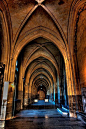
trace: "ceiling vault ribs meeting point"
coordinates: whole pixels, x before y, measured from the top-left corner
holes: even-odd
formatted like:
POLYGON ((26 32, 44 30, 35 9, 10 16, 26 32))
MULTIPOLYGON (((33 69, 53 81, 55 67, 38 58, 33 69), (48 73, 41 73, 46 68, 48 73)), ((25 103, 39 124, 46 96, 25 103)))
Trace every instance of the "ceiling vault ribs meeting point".
POLYGON ((37 4, 41 4, 46 0, 36 0, 35 1, 39 3, 37 4))

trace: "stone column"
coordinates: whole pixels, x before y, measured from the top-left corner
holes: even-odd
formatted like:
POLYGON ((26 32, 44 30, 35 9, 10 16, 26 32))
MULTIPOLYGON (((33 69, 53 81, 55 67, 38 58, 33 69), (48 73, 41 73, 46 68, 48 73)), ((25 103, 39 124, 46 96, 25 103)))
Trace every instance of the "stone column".
POLYGON ((24 100, 24 106, 27 106, 28 104, 28 85, 29 84, 25 83, 25 87, 24 100))
POLYGON ((54 84, 54 88, 53 93, 54 101, 55 103, 55 95, 56 91, 55 90, 55 82, 54 84))
POLYGON ((66 107, 67 105, 67 90, 66 86, 67 88, 66 83, 66 75, 64 70, 64 97, 65 103, 64 103, 66 107))
POLYGON ((6 118, 8 119, 13 117, 13 108, 14 110, 13 106, 14 102, 13 104, 14 100, 14 95, 15 87, 14 82, 9 82, 8 95, 7 103, 7 107, 6 118))
POLYGON ((59 82, 59 78, 57 78, 57 84, 58 96, 58 102, 60 105, 60 91, 59 82))

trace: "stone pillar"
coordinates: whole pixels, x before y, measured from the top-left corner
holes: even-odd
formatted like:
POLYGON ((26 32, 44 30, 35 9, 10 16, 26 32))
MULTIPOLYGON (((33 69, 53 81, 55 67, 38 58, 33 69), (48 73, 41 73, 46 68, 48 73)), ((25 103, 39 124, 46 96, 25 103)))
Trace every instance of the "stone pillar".
POLYGON ((57 84, 58 96, 58 102, 60 105, 60 91, 59 82, 59 78, 57 78, 57 84))
POLYGON ((52 84, 52 102, 54 99, 54 88, 52 84))
POLYGON ((54 88, 53 93, 54 101, 55 103, 55 95, 56 91, 55 90, 55 82, 54 84, 54 88))
POLYGON ((18 99, 21 100, 21 109, 23 109, 23 91, 18 91, 18 99))
POLYGON ((50 86, 50 100, 52 100, 52 86, 50 86))
POLYGON ((28 106, 28 96, 29 98, 28 89, 28 85, 29 84, 25 83, 25 87, 24 98, 24 106, 28 106))
POLYGON ((63 80, 63 76, 59 77, 61 78, 60 89, 60 101, 63 106, 64 104, 64 85, 63 80))
POLYGON ((64 99, 65 103, 64 101, 65 106, 67 106, 67 89, 66 86, 67 88, 66 83, 66 75, 64 70, 64 99))
POLYGON ((55 83, 55 102, 56 104, 58 100, 57 99, 58 95, 57 97, 57 83, 55 83))
POLYGON ((29 101, 30 99, 29 103, 31 103, 31 86, 30 85, 32 84, 29 84, 29 101))
POLYGON ((66 73, 67 87, 68 98, 69 108, 69 115, 75 117, 76 117, 77 105, 77 101, 76 90, 77 90, 75 86, 74 72, 73 69, 71 62, 70 55, 67 60, 67 57, 65 60, 65 67, 66 73))
POLYGON ((13 109, 14 96, 15 87, 14 82, 9 82, 8 95, 7 103, 7 107, 6 118, 8 119, 13 117, 13 111, 14 107, 13 109))

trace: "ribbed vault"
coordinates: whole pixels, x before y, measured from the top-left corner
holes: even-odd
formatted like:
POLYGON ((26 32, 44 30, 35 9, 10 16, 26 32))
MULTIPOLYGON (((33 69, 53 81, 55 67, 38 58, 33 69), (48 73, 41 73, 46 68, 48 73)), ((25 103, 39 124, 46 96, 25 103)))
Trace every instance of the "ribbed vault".
POLYGON ((11 102, 7 104, 7 111, 8 117, 12 116, 13 112, 9 113, 9 110, 13 111, 12 109, 13 99, 16 98, 21 101, 21 108, 26 105, 28 105, 28 102, 33 103, 33 98, 36 99, 38 94, 44 93, 44 98, 42 95, 41 99, 45 99, 48 96, 52 102, 53 101, 59 104, 66 105, 66 107, 68 102, 67 97, 69 100, 69 104, 70 110, 76 112, 76 108, 78 110, 80 100, 78 99, 81 95, 81 88, 86 87, 86 82, 85 80, 86 76, 86 72, 85 68, 86 64, 85 52, 86 48, 86 20, 85 16, 86 12, 86 0, 62 0, 46 0, 41 1, 35 0, 0 0, 0 61, 5 65, 4 78, 4 82, 8 82, 9 87, 8 90, 7 102, 11 102), (14 88, 12 87, 10 87, 11 83, 14 88), (11 104, 11 109, 9 108, 11 104), (10 98, 10 94, 12 95, 10 98), (8 91, 13 91, 11 92, 8 91), (67 96, 68 93, 68 98, 67 96), (15 93, 15 97, 14 96, 15 93))
POLYGON ((22 50, 17 60, 18 63, 19 61, 18 68, 19 69, 18 72, 19 73, 18 90, 25 88, 24 89, 24 95, 27 99, 26 94, 30 94, 29 95, 30 98, 36 96, 37 96, 38 91, 43 90, 43 87, 45 87, 46 94, 47 96, 47 92, 54 95, 57 90, 57 80, 62 81, 60 80, 59 80, 62 75, 61 71, 63 71, 61 67, 62 67, 62 63, 64 64, 64 61, 62 62, 63 58, 61 53, 57 47, 50 41, 44 38, 40 37, 28 43, 22 50), (23 79, 23 84, 21 88, 21 83, 23 79))

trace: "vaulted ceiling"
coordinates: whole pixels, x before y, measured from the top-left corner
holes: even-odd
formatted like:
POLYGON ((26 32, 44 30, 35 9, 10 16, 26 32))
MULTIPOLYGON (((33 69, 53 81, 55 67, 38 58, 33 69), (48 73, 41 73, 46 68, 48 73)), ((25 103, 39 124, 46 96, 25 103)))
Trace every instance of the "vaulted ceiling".
POLYGON ((67 34, 68 20, 71 2, 73 0, 63 0, 65 1, 57 0, 11 0, 13 1, 7 0, 9 10, 10 14, 11 30, 11 47, 12 45, 11 53, 11 57, 16 59, 17 61, 18 56, 21 60, 21 64, 23 64, 23 75, 26 79, 26 83, 29 83, 29 85, 35 85, 35 87, 43 85, 47 88, 54 84, 57 80, 57 76, 59 77, 61 73, 60 72, 61 68, 61 63, 63 59, 62 55, 67 48, 67 34), (56 39, 57 39, 56 44, 57 44, 59 48, 50 40, 46 38, 47 37, 51 37, 51 32, 56 39), (29 40, 32 37, 34 37, 34 34, 37 38, 29 40), (43 35, 41 32, 41 30, 44 30, 43 35), (49 34, 48 36, 46 33, 47 31, 49 34))
POLYGON ((39 88, 37 87, 46 87, 46 91, 52 84, 52 87, 55 82, 56 84, 57 79, 57 75, 58 77, 60 76, 60 72, 59 72, 61 68, 61 61, 63 58, 60 51, 59 50, 51 41, 48 41, 48 40, 41 37, 39 38, 38 38, 32 41, 25 46, 22 50, 19 56, 18 61, 21 62, 20 65, 22 64, 24 68, 24 72, 25 82, 27 84, 29 83, 30 86, 35 86, 38 90, 39 88))
MULTIPOLYGON (((40 6, 37 4, 37 0, 7 0, 8 5, 11 18, 12 23, 13 35, 13 40, 20 27, 24 22, 25 19, 26 21, 26 18, 29 18, 29 24, 32 23, 30 24, 32 24, 33 28, 40 24, 40 25, 47 24, 47 26, 51 26, 52 18, 50 20, 51 15, 55 18, 56 22, 57 20, 63 30, 64 33, 67 39, 67 30, 68 20, 70 8, 72 1, 72 0, 44 0, 43 5, 42 7, 40 4, 40 6), (45 16, 47 20, 43 20, 45 19, 45 16), (61 2, 62 1, 64 2, 61 2)), ((29 25, 28 26, 27 30, 32 28, 31 25, 29 25)), ((55 27, 53 26, 52 30, 56 31, 55 27)), ((38 0, 38 1, 42 1, 43 0, 38 0)), ((26 28, 24 29, 25 30, 26 30, 26 28)), ((53 22, 52 24, 54 24, 53 22)))

